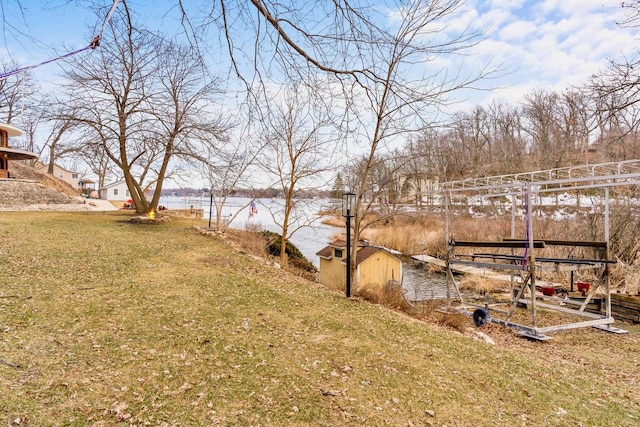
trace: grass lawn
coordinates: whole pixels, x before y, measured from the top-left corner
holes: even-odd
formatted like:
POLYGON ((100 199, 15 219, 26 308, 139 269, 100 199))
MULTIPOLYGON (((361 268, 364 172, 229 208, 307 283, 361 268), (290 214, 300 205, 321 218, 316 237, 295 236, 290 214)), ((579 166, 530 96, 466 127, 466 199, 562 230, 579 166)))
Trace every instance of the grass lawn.
POLYGON ((640 327, 615 322, 631 333, 617 336, 592 329, 555 333, 552 341, 540 343, 517 338, 510 331, 491 325, 482 329, 498 343, 491 345, 437 325, 426 323, 359 299, 347 300, 342 294, 261 263, 234 249, 222 238, 195 233, 192 220, 178 219, 159 225, 130 224, 126 213, 17 212, 0 215, 0 425, 56 426, 60 425, 275 426, 391 425, 396 426, 640 426, 640 327))

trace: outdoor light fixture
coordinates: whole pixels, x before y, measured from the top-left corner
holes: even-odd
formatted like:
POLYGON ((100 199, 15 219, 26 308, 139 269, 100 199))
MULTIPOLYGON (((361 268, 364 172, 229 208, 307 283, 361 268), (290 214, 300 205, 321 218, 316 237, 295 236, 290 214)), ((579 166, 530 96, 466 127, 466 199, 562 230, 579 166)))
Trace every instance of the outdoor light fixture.
POLYGON ((346 248, 347 252, 346 263, 346 288, 345 293, 347 298, 350 298, 351 294, 351 218, 355 216, 356 194, 349 192, 343 194, 342 201, 342 214, 346 219, 346 248))

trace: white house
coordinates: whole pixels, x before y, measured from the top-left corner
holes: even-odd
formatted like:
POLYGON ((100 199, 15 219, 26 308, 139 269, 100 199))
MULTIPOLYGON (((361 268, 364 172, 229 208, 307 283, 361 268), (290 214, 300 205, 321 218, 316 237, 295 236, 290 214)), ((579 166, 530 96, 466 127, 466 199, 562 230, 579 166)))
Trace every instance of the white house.
POLYGON ((100 199, 112 201, 125 201, 130 198, 130 194, 125 181, 123 180, 107 185, 99 189, 99 195, 100 199))

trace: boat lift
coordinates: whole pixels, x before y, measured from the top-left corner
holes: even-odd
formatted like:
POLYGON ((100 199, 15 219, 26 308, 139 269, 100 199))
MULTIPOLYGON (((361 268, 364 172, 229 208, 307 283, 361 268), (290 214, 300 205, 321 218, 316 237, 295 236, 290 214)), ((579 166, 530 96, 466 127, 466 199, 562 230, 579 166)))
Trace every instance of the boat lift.
POLYGON ((430 193, 437 192, 443 197, 445 212, 445 234, 447 241, 447 253, 445 263, 448 288, 453 285, 460 307, 451 306, 450 294, 448 290, 449 309, 455 309, 473 317, 477 327, 490 322, 514 328, 523 336, 540 341, 551 339, 547 334, 563 330, 592 327, 613 333, 627 333, 622 329, 613 327, 614 319, 611 314, 609 266, 616 262, 609 257, 609 191, 610 187, 640 185, 640 159, 622 162, 607 163, 441 183, 430 193), (583 189, 604 189, 604 241, 596 242, 549 240, 534 240, 532 214, 532 197, 545 193, 573 191, 583 189), (450 232, 450 207, 452 196, 457 193, 475 194, 485 197, 511 197, 512 206, 511 237, 498 241, 456 241, 450 232), (453 274, 455 270, 482 273, 488 270, 494 272, 507 272, 511 283, 511 299, 504 310, 504 304, 490 304, 486 299, 483 305, 464 300, 453 274), (586 291, 584 300, 555 296, 553 292, 546 291, 555 284, 536 283, 536 273, 546 271, 570 271, 573 285, 573 272, 584 269, 595 269, 598 273, 598 281, 586 291), (560 258, 536 257, 536 252, 550 246, 593 249, 593 256, 589 258, 560 258), (545 326, 539 326, 539 309, 553 310, 577 317, 581 320, 545 326), (515 234, 517 199, 524 200, 526 226, 524 239, 516 239, 515 234), (589 313, 586 309, 599 289, 604 289, 604 309, 599 313, 589 313), (524 324, 512 321, 516 308, 525 305, 530 312, 530 323, 524 324), (457 247, 500 249, 502 253, 486 252, 475 252, 471 254, 456 253, 457 247))

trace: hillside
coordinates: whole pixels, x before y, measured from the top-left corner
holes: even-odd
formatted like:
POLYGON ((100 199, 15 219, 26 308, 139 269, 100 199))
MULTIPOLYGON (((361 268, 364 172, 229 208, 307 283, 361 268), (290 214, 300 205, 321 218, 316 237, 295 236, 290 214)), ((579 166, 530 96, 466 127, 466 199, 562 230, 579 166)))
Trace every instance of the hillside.
POLYGON ((11 162, 11 172, 12 176, 18 179, 37 181, 45 187, 55 190, 60 193, 70 197, 74 197, 78 195, 78 191, 66 182, 57 177, 41 171, 20 162, 11 162))
POLYGON ((494 426, 498 425, 555 426, 635 426, 640 424, 640 367, 637 363, 640 327, 629 325, 630 334, 618 336, 589 329, 559 332, 547 343, 528 342, 493 324, 483 329, 497 344, 491 345, 460 332, 413 318, 359 299, 344 299, 344 295, 255 260, 226 238, 195 233, 193 220, 176 219, 160 225, 137 225, 129 222, 130 213, 120 211, 101 213, 37 212, 3 213, 0 223, 4 269, 0 285, 0 421, 5 425, 214 425, 311 426, 358 425, 375 426, 494 426))
POLYGON ((77 191, 70 186, 69 184, 58 178, 35 169, 19 162, 11 162, 11 173, 12 179, 6 180, 0 180, 0 208, 20 207, 26 205, 66 205, 83 204, 86 202, 80 198, 77 191))

